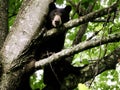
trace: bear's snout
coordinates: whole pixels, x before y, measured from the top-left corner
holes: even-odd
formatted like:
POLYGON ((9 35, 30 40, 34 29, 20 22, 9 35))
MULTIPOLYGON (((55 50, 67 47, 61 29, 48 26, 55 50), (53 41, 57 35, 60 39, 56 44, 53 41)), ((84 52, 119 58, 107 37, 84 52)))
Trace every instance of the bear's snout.
POLYGON ((55 27, 57 27, 61 25, 62 24, 61 17, 59 15, 55 15, 54 20, 53 18, 52 25, 55 27))

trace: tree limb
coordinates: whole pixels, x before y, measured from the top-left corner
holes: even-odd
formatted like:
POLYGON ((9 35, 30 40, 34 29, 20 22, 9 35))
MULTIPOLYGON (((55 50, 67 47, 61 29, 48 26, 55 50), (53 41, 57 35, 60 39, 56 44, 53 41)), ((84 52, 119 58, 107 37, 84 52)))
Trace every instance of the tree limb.
MULTIPOLYGON (((89 64, 89 65, 83 68, 82 68, 79 70, 80 76, 73 74, 75 75, 71 78, 69 78, 69 75, 67 79, 68 80, 64 80, 67 81, 67 85, 69 87, 73 86, 71 87, 76 87, 78 83, 86 83, 84 82, 88 81, 96 76, 101 73, 107 70, 114 69, 115 69, 116 65, 117 64, 120 57, 120 48, 118 48, 113 51, 113 52, 101 59, 100 59, 94 63, 93 64, 89 64), (71 80, 72 78, 72 83, 75 83, 73 84, 75 85, 71 84, 71 80)), ((62 83, 65 84, 66 82, 62 83)))
POLYGON ((109 36, 102 39, 103 40, 99 39, 96 39, 83 42, 80 43, 75 46, 72 47, 68 49, 65 49, 55 54, 54 54, 47 58, 37 61, 36 60, 35 67, 37 69, 38 69, 45 65, 57 60, 61 58, 70 56, 82 51, 85 50, 98 46, 104 44, 112 42, 118 42, 120 39, 120 34, 116 34, 109 36))
MULTIPOLYGON (((1 80, 2 82, 0 84, 0 90, 22 90, 24 88, 26 90, 31 90, 25 87, 29 87, 29 85, 25 85, 27 83, 29 83, 29 76, 26 76, 25 79, 28 78, 27 82, 24 81, 23 78, 24 71, 25 72, 23 68, 18 71, 10 73, 10 69, 12 62, 18 58, 22 53, 24 50, 36 36, 37 35, 38 35, 42 27, 43 21, 44 23, 44 18, 47 13, 49 4, 53 1, 51 0, 24 0, 20 10, 12 27, 5 41, 1 51, 0 51, 2 59, 3 69, 3 74, 1 80), (20 84, 24 85, 20 88, 20 84), (23 81, 22 83, 21 80, 23 80, 23 81), (23 82, 25 84, 22 84, 23 82)), ((19 60, 20 62, 20 59, 19 60)))
POLYGON ((75 27, 79 25, 90 21, 102 16, 108 14, 108 12, 111 13, 115 11, 116 11, 117 7, 118 7, 118 3, 117 2, 115 3, 109 7, 103 9, 93 12, 90 13, 86 15, 79 18, 80 19, 75 19, 63 25, 66 27, 68 28, 66 29, 69 29, 73 27, 75 27))
MULTIPOLYGON (((78 19, 72 20, 64 24, 63 28, 62 26, 60 30, 54 29, 56 28, 49 30, 44 34, 42 40, 41 37, 39 41, 42 43, 42 41, 51 37, 55 35, 65 31, 66 29, 66 32, 68 28, 71 28, 75 26, 89 21, 90 20, 92 20, 95 15, 97 17, 95 18, 102 16, 102 15, 106 15, 106 13, 107 15, 109 8, 111 13, 112 12, 117 8, 117 4, 116 3, 111 6, 107 8, 100 10, 99 10, 95 12, 93 12, 81 17, 78 19)), ((40 61, 40 64, 42 64, 44 67, 45 62, 46 64, 46 59, 45 61, 43 59, 44 64, 42 63, 41 62, 43 61, 40 61)), ((42 65, 38 65, 37 64, 36 68, 40 68, 41 66, 42 65)), ((49 63, 49 60, 51 62, 52 60, 53 59, 50 60, 49 59, 47 63, 49 63)), ((101 42, 100 40, 99 44, 101 42)), ((35 63, 38 64, 39 64, 39 63, 35 63)), ((61 54, 62 56, 62 53, 61 54)))
POLYGON ((91 21, 95 20, 97 18, 108 14, 108 12, 109 10, 109 13, 113 13, 116 9, 118 7, 118 3, 117 2, 112 5, 106 8, 93 12, 92 12, 81 17, 80 18, 71 20, 66 23, 62 26, 60 30, 58 30, 55 28, 52 29, 47 31, 44 35, 44 38, 48 38, 52 36, 50 35, 55 35, 59 33, 57 32, 62 32, 66 31, 71 28, 75 27, 88 22, 91 21))
MULTIPOLYGON (((44 41, 56 35, 68 30, 70 28, 74 27, 75 25, 79 25, 84 23, 89 22, 90 19, 92 22, 93 17, 94 19, 104 15, 108 14, 108 10, 110 13, 114 12, 115 9, 116 11, 117 6, 118 6, 116 2, 115 4, 114 4, 107 8, 104 8, 104 9, 89 13, 89 14, 83 16, 78 19, 71 20, 63 25, 63 27, 60 27, 60 30, 58 30, 55 28, 52 29, 47 31, 48 32, 44 33, 43 38, 38 38, 40 39, 36 42, 38 43, 38 42, 42 43, 42 41, 44 41)), ((20 64, 19 66, 21 66, 20 64)))
POLYGON ((107 70, 114 69, 116 68, 116 64, 118 63, 118 59, 120 58, 120 48, 116 48, 113 52, 106 56, 101 59, 100 59, 94 63, 89 65, 82 70, 81 71, 81 77, 79 80, 81 81, 79 82, 83 82, 83 83, 89 80, 99 74, 107 70), (84 76, 84 79, 81 79, 83 78, 84 76))

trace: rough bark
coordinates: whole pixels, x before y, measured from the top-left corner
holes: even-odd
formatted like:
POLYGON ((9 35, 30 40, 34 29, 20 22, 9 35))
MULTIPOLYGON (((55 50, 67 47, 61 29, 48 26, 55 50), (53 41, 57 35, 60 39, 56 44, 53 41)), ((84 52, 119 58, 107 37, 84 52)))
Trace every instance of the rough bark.
MULTIPOLYGON (((12 65, 12 62, 15 62, 13 61, 19 58, 19 57, 27 46, 29 45, 32 40, 33 39, 38 35, 41 29, 42 25, 44 21, 44 18, 47 13, 49 3, 53 0, 24 0, 20 10, 12 27, 6 39, 3 47, 2 48, 1 54, 2 58, 3 70, 3 74, 1 79, 2 81, 0 85, 0 90, 18 90, 17 88, 19 87, 19 90, 21 90, 24 88, 24 90, 29 90, 26 87, 22 86, 21 86, 22 88, 19 86, 22 79, 25 70, 22 68, 21 70, 14 72, 10 72, 10 69, 12 65)), ((26 82, 21 82, 23 83, 25 83, 21 85, 27 84, 26 83, 26 82)), ((20 58, 19 61, 21 61, 20 58)))
POLYGON ((3 44, 4 41, 7 35, 8 31, 8 4, 7 0, 0 0, 0 50, 2 48, 3 44))
MULTIPOLYGON (((3 41, 4 42, 8 32, 8 4, 7 0, 0 0, 0 51, 3 45, 3 41)), ((0 59, 0 79, 1 77, 2 73, 2 69, 1 58, 0 59)), ((0 54, 0 56, 1 56, 1 55, 0 54)), ((1 81, 2 80, 0 80, 0 81, 1 81)))

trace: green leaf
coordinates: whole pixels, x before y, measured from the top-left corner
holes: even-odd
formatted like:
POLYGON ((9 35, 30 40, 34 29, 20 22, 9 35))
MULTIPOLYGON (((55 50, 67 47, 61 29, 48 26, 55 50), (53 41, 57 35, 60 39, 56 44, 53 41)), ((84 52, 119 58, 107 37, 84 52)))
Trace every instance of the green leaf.
POLYGON ((79 83, 78 86, 78 90, 89 90, 88 87, 84 86, 86 85, 84 84, 79 83))
POLYGON ((88 59, 83 59, 82 62, 84 64, 89 64, 89 63, 88 59))

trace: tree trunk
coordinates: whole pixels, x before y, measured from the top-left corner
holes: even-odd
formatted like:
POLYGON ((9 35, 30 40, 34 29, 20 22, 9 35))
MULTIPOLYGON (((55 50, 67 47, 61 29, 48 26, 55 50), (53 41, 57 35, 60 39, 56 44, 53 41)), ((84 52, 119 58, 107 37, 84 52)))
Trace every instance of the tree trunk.
MULTIPOLYGON (((0 0, 0 51, 2 47, 8 32, 8 4, 7 0, 0 0)), ((2 72, 2 68, 1 59, 0 57, 0 78, 1 78, 2 72)), ((1 80, 1 79, 0 79, 0 80, 1 80)))
MULTIPOLYGON (((26 60, 27 56, 23 58, 24 57, 19 58, 20 55, 22 55, 23 51, 29 46, 31 41, 37 36, 38 36, 41 29, 44 18, 47 13, 49 3, 53 0, 24 0, 20 10, 12 27, 6 39, 3 48, 2 46, 1 54, 2 58, 3 72, 1 80, 2 80, 1 84, 0 85, 0 90, 30 90, 30 87, 28 86, 25 87, 26 83, 29 84, 29 80, 28 82, 26 82, 23 80, 23 76, 25 80, 30 78, 28 77, 29 76, 25 73, 26 72, 24 68, 21 69, 17 71, 11 72, 10 70, 13 63, 17 61, 17 62, 22 62, 22 60, 26 60), (20 86, 20 85, 24 85, 25 86, 20 86), (22 81, 24 82, 21 82, 22 81)), ((16 63, 18 64, 20 63, 16 63)))
POLYGON ((1 49, 3 45, 3 41, 4 42, 8 32, 8 1, 6 0, 0 0, 0 49, 1 49))

